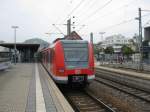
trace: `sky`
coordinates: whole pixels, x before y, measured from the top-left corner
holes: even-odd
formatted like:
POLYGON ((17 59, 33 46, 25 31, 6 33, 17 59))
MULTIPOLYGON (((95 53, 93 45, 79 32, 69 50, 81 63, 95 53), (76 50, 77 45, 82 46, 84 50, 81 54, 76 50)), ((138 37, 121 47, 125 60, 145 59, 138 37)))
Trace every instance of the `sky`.
MULTIPOLYGON (((121 34, 131 39, 135 33, 138 33, 138 20, 135 20, 136 17, 138 17, 138 10, 139 6, 142 10, 150 10, 150 0, 0 0, 0 40, 8 42, 14 42, 14 29, 10 28, 13 26, 18 26, 17 33, 17 42, 22 42, 27 39, 36 38, 40 38, 47 41, 51 43, 54 39, 63 37, 59 30, 65 34, 67 29, 65 24, 66 24, 67 19, 71 18, 72 24, 74 21, 74 30, 78 32, 80 36, 86 40, 89 40, 91 31, 94 35, 94 44, 102 40, 101 36, 100 36, 99 32, 105 32, 104 38, 111 35, 117 34, 121 34), (50 33, 52 34, 45 34, 50 33), (51 24, 56 24, 54 25, 51 24)), ((142 11, 142 23, 143 27, 148 26, 150 22, 150 11, 142 11)))

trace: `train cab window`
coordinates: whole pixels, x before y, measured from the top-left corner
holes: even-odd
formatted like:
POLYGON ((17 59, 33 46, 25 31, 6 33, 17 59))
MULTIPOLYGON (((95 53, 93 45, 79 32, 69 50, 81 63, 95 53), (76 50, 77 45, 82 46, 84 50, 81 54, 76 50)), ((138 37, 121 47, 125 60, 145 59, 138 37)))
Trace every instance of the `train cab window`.
POLYGON ((66 43, 66 45, 64 42, 63 46, 64 48, 65 62, 66 66, 71 69, 72 68, 76 68, 80 67, 84 68, 88 67, 88 44, 86 43, 72 43, 74 44, 68 43, 70 44, 66 43))
POLYGON ((88 54, 88 49, 84 48, 65 48, 65 60, 68 61, 88 61, 88 57, 87 54, 88 56, 87 52, 88 54))

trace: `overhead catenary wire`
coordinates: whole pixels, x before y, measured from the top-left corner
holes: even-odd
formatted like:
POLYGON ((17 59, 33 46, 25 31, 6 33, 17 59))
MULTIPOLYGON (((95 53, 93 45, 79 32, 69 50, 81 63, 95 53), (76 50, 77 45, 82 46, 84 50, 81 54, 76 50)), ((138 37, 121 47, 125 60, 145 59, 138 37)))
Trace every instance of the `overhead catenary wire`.
MULTIPOLYGON (((131 22, 135 20, 135 17, 128 20, 125 20, 116 24, 109 26, 105 28, 102 29, 105 30, 111 29, 115 27, 117 27, 124 24, 131 22)), ((142 17, 150 16, 150 14, 145 14, 147 15, 143 15, 142 17)))
POLYGON ((80 29, 76 31, 79 32, 87 25, 83 25, 79 28, 80 29))
MULTIPOLYGON (((142 27, 144 28, 147 24, 150 24, 150 18, 149 21, 148 19, 146 23, 145 21, 145 23, 142 27)), ((145 17, 150 15, 150 13, 146 14, 141 17, 145 17)))
MULTIPOLYGON (((59 23, 62 23, 64 26, 64 23, 69 16, 82 5, 82 2, 83 4, 85 0, 81 0, 71 11, 67 16, 62 22, 59 23)), ((53 27, 49 30, 52 31, 54 27, 53 27)), ((72 1, 74 0, 70 1, 70 3, 74 2, 72 1)), ((59 19, 55 22, 56 24, 59 19)))
MULTIPOLYGON (((102 29, 101 28, 102 31, 111 29, 119 26, 133 21, 137 18, 133 17, 135 18, 127 19, 129 20, 124 20, 116 24, 112 25, 109 26, 102 29)), ((146 14, 141 16, 141 17, 145 17, 150 16, 150 13, 146 14)))
MULTIPOLYGON (((102 9, 109 4, 112 0, 109 1, 101 7, 96 10, 92 13, 89 15, 95 14, 94 15, 96 14, 94 13, 100 12, 98 11, 102 9)), ((85 0, 81 1, 78 3, 80 4, 76 6, 70 13, 70 14, 74 12, 75 10, 75 9, 79 8, 79 7, 81 4, 81 2, 84 3, 82 2, 85 0)), ((125 4, 123 7, 127 6, 128 5, 130 4, 125 4)), ((89 17, 84 21, 84 22, 90 19, 89 18, 89 17)), ((134 1, 136 0, 134 0, 129 3, 132 3, 134 1)), ((66 19, 65 17, 65 20, 64 21, 68 18, 69 14, 66 19)), ((118 9, 121 8, 120 6, 118 9)), ((94 1, 94 3, 95 3, 95 2, 94 1)), ((92 3, 92 5, 93 5, 93 4, 92 3)), ((110 13, 109 12, 109 14, 110 14, 110 13)), ((105 16, 106 16, 106 15, 105 14, 105 16)), ((92 16, 90 16, 90 17, 91 17, 92 16)), ((80 29, 80 28, 79 27, 79 29, 80 29)))
MULTIPOLYGON (((69 16, 76 10, 80 7, 80 5, 86 0, 81 0, 71 11, 64 20, 59 23, 62 25, 66 25, 64 23, 69 16)), ((56 26, 55 27, 57 30, 58 30, 58 26, 57 29, 56 26)), ((51 30, 49 31, 51 31, 54 27, 53 28, 51 28, 51 30)), ((57 23, 57 22, 56 21, 56 23, 57 23)), ((59 30, 60 30, 60 29, 59 28, 59 30)))
MULTIPOLYGON (((52 25, 52 28, 47 32, 53 32, 54 28, 53 25, 54 23, 50 24, 52 25)), ((67 3, 65 7, 67 7, 63 9, 63 11, 64 13, 66 9, 68 9, 67 5, 67 3)), ((55 22, 56 23, 59 23, 57 22, 61 19, 58 17, 55 22)), ((72 2, 73 2, 73 0, 69 1, 72 2)), ((56 25, 58 24, 54 24, 56 25)), ((61 17, 61 16, 60 15, 60 17, 61 17)), ((55 27, 55 29, 56 29, 56 28, 55 27)))
MULTIPOLYGON (((99 22, 100 19, 104 19, 104 17, 109 16, 112 14, 117 13, 115 12, 121 11, 119 10, 130 5, 135 1, 138 1, 136 0, 132 0, 132 1, 119 7, 118 8, 111 11, 100 16, 92 21, 90 22, 92 23, 98 20, 99 22)), ((88 22, 89 23, 90 18, 89 18, 85 20, 84 23, 88 22)))
MULTIPOLYGON (((111 25, 102 29, 101 30, 101 31, 110 30, 111 29, 119 26, 125 24, 136 20, 135 17, 127 20, 124 20, 116 24, 111 25)), ((149 14, 142 15, 141 17, 143 17, 150 16, 150 12, 149 14)), ((98 32, 92 32, 96 34, 98 32)))
MULTIPOLYGON (((84 21, 84 23, 88 20, 89 20, 91 16, 96 14, 98 12, 104 8, 109 4, 111 4, 109 3, 113 1, 111 0, 107 2, 102 6, 93 11, 89 16, 88 14, 89 17, 84 20, 85 19, 81 20, 80 24, 82 21, 84 21)), ((96 0, 96 1, 92 3, 88 9, 89 9, 98 1, 96 0)), ((84 27, 81 26, 77 31, 81 31, 84 27)), ((79 17, 82 13, 79 15, 78 15, 79 17)), ((84 13, 83 15, 85 15, 84 13)))
POLYGON ((71 11, 67 16, 61 23, 65 22, 67 18, 68 20, 68 17, 70 17, 72 13, 80 7, 85 0, 81 0, 71 11))
MULTIPOLYGON (((124 5, 124 7, 127 6, 128 4, 124 5)), ((89 19, 88 17, 86 21, 88 21, 89 19)), ((124 21, 125 23, 122 23, 123 24, 127 23, 124 21)), ((116 24, 116 26, 120 26, 116 24)), ((80 27, 78 29, 80 29, 80 27)), ((135 0, 132 0, 135 1, 135 0)), ((110 11, 109 14, 110 14, 110 11)), ((105 15, 106 16, 106 14, 105 15)), ((83 27, 83 28, 85 28, 83 27)), ((81 8, 81 7, 80 7, 81 8)), ((111 11, 112 12, 112 11, 111 11)), ((85 22, 85 21, 84 21, 85 22)), ((121 23, 121 22, 120 22, 121 23)), ((118 24, 119 24, 119 23, 118 24)), ((109 28, 108 29, 109 29, 109 28)))
POLYGON ((62 34, 63 34, 64 37, 65 35, 54 23, 53 26, 62 34))
POLYGON ((133 19, 125 20, 123 21, 113 25, 103 28, 102 31, 103 31, 114 28, 115 27, 120 26, 120 25, 128 23, 134 20, 135 20, 135 18, 131 18, 133 19))
POLYGON ((88 12, 89 9, 91 9, 91 7, 93 7, 96 4, 96 2, 98 2, 98 0, 95 0, 95 1, 94 0, 90 1, 90 3, 89 2, 87 2, 89 4, 85 6, 88 6, 89 5, 89 7, 87 7, 87 10, 84 9, 80 10, 80 12, 76 16, 81 18, 81 16, 85 15, 86 12, 88 12), (93 1, 94 1, 94 2, 93 1), (92 2, 93 2, 93 3, 92 2), (79 14, 80 13, 80 14, 79 14))
POLYGON ((107 6, 113 1, 111 0, 110 0, 107 2, 102 6, 98 8, 86 17, 85 18, 81 20, 81 24, 84 20, 84 22, 91 18, 92 17, 97 13, 103 9, 107 6), (87 19, 87 17, 88 17, 88 18, 87 19))
MULTIPOLYGON (((90 23, 89 22, 90 18, 87 18, 84 22, 85 25, 87 21, 88 23, 89 24, 94 22, 98 20, 99 21, 101 19, 105 19, 103 18, 109 15, 114 13, 115 12, 120 11, 121 8, 127 7, 133 3, 134 2, 138 0, 132 0, 132 1, 121 6, 114 10, 100 16, 95 20, 95 19, 91 21, 90 22, 90 23)), ((88 26, 89 26, 89 25, 88 25, 88 26)))

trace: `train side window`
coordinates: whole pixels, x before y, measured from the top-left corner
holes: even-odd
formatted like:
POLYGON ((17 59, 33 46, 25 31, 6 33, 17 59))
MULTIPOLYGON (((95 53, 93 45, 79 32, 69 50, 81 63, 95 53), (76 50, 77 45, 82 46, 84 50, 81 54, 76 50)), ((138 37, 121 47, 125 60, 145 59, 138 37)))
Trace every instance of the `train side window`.
POLYGON ((55 50, 51 49, 50 54, 50 63, 52 63, 54 55, 54 51, 55 50))
POLYGON ((44 53, 44 64, 45 62, 45 51, 44 53))
POLYGON ((52 48, 50 51, 50 63, 52 63, 52 48))
POLYGON ((50 62, 50 52, 48 50, 47 54, 48 62, 50 62))
POLYGON ((51 54, 49 50, 48 54, 49 64, 50 62, 50 54, 51 54))
POLYGON ((49 61, 49 54, 48 50, 46 54, 47 60, 48 63, 49 61))

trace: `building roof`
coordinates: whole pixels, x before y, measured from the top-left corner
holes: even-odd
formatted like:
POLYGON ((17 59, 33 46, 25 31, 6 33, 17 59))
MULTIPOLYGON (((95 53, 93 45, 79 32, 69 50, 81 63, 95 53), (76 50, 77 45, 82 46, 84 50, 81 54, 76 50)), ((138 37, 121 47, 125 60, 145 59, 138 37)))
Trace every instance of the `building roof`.
POLYGON ((63 38, 58 38, 52 42, 54 42, 54 43, 59 40, 84 40, 80 37, 82 36, 78 36, 80 35, 76 33, 78 32, 73 31, 73 33, 72 31, 70 35, 67 35, 63 38))
POLYGON ((74 31, 72 32, 71 33, 71 34, 64 37, 64 39, 69 40, 84 40, 77 34, 78 33, 74 31))

